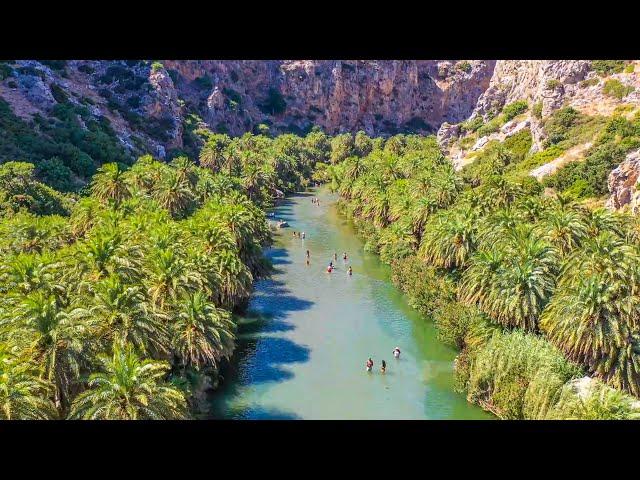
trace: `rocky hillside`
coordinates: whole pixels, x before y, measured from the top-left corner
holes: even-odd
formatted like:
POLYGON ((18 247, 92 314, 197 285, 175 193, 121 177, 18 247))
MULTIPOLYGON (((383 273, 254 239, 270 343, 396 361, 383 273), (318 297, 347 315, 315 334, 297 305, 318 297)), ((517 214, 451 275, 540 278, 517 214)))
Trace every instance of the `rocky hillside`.
MULTIPOLYGON (((195 156, 201 142, 198 129, 238 135, 248 131, 260 131, 305 133, 317 125, 330 134, 363 130, 370 135, 387 135, 401 132, 438 133, 438 139, 459 169, 470 163, 492 143, 504 141, 526 130, 531 134, 530 153, 543 152, 549 145, 549 135, 544 123, 558 110, 568 106, 589 117, 609 116, 624 106, 630 119, 640 105, 640 73, 636 73, 636 61, 562 61, 350 61, 346 60, 198 61, 48 61, 18 60, 0 62, 0 130, 7 134, 0 137, 0 162, 15 159, 31 161, 50 184, 62 189, 78 189, 103 161, 130 159, 147 151, 162 159, 183 151, 195 156)), ((590 137, 536 167, 532 174, 540 180, 566 164, 583 159, 591 147, 590 137)), ((615 178, 611 182, 612 192, 617 190, 615 178)))

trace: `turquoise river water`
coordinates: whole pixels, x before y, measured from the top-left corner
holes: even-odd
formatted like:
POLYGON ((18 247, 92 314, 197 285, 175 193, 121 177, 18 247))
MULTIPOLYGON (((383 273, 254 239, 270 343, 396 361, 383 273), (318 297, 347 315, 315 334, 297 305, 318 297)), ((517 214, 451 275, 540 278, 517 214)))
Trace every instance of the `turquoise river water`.
POLYGON ((493 417, 466 401, 464 396, 453 391, 453 361, 456 351, 437 341, 434 323, 421 317, 391 283, 389 267, 381 263, 377 256, 363 251, 363 241, 358 238, 350 222, 338 214, 335 204, 337 197, 322 189, 290 197, 274 209, 276 219, 285 219, 291 226, 278 230, 273 247, 266 251, 276 270, 273 277, 256 282, 248 313, 241 323, 237 350, 232 363, 225 369, 223 385, 212 395, 215 418, 242 419, 487 419, 493 417), (329 275, 326 268, 334 253, 338 253, 337 268, 329 275), (369 356, 376 362, 371 373, 365 372, 365 362, 369 356), (402 351, 400 359, 395 360, 391 352, 397 345, 402 351), (305 231, 306 239, 293 238, 293 231, 305 231), (378 369, 383 358, 387 363, 387 371, 382 375, 378 369), (312 195, 320 198, 320 206, 311 203, 312 195), (310 265, 306 265, 305 252, 310 249, 310 265), (352 265, 353 275, 347 276, 347 266, 352 265), (349 258, 345 263, 341 254, 346 251, 349 258))

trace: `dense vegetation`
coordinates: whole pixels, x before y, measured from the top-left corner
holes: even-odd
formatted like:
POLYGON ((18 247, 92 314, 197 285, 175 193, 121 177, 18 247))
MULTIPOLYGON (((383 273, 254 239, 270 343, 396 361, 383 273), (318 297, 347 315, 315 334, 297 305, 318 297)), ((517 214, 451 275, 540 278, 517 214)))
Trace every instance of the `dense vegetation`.
POLYGON ((210 135, 200 157, 202 167, 183 156, 167 164, 143 156, 129 168, 119 163, 105 163, 93 177, 86 196, 66 196, 32 179, 34 165, 16 162, 0 165, 0 199, 3 203, 0 237, 0 419, 78 418, 85 419, 180 419, 198 415, 205 390, 215 384, 220 362, 233 354, 235 331, 234 310, 243 308, 250 293, 253 279, 270 271, 260 249, 270 241, 270 234, 262 207, 267 206, 279 188, 286 192, 304 188, 314 163, 328 161, 329 139, 317 131, 304 138, 285 135, 276 139, 248 134, 234 139, 220 135, 210 135))
MULTIPOLYGON (((633 218, 600 209, 590 209, 565 195, 547 196, 536 180, 506 173, 525 158, 530 146, 530 133, 526 130, 491 148, 482 161, 456 173, 433 138, 398 135, 382 143, 360 136, 358 145, 353 137, 340 139, 340 155, 332 154, 333 165, 320 165, 315 177, 326 181, 341 194, 341 206, 367 240, 366 247, 392 266, 394 282, 407 293, 412 305, 435 320, 441 339, 461 349, 456 368, 458 388, 467 392, 468 398, 503 418, 633 418, 638 412, 632 396, 640 396, 639 308, 640 258, 637 224, 633 218), (587 392, 574 387, 576 380, 586 374, 594 377, 587 392)), ((635 123, 616 117, 607 122, 590 156, 600 155, 614 161, 600 149, 622 147, 635 132, 635 123)), ((564 109, 548 121, 550 130, 556 129, 548 148, 569 148, 568 130, 578 123, 584 128, 595 128, 595 124, 564 109)))

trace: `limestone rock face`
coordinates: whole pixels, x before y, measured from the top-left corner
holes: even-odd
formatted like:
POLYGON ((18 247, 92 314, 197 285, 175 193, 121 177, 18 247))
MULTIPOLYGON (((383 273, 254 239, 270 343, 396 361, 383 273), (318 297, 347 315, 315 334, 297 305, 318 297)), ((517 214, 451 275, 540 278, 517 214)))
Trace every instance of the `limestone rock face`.
POLYGON ((363 130, 372 136, 409 129, 422 132, 435 132, 443 121, 460 122, 472 112, 478 98, 487 87, 495 61, 463 62, 459 68, 455 62, 421 61, 362 61, 296 60, 292 61, 164 61, 166 68, 177 72, 184 83, 179 87, 184 97, 195 103, 201 103, 202 95, 207 95, 203 115, 208 124, 228 131, 233 134, 241 134, 261 122, 268 123, 276 130, 304 130, 315 124, 330 133, 363 130), (205 91, 199 92, 196 83, 206 77, 208 82, 200 83, 205 91))
POLYGON ((611 209, 617 210, 629 205, 630 210, 636 215, 640 209, 640 193, 637 189, 638 179, 640 176, 640 150, 635 150, 627 155, 624 161, 610 173, 608 180, 608 185, 611 195, 607 202, 606 206, 611 209))
POLYGON ((169 138, 166 143, 166 147, 171 148, 181 147, 183 127, 182 118, 182 109, 178 99, 178 94, 171 78, 164 68, 152 69, 149 78, 149 82, 152 88, 147 106, 146 106, 148 114, 154 118, 169 119, 173 127, 168 133, 169 138))

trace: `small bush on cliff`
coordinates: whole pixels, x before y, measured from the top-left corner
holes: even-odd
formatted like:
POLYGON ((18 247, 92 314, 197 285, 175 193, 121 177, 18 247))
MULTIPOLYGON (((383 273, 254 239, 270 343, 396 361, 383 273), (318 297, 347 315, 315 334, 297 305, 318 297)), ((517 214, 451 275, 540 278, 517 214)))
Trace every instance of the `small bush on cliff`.
POLYGON ((528 103, 524 100, 520 100, 507 105, 506 105, 503 110, 504 121, 506 122, 523 113, 528 109, 528 103))
POLYGON ((610 79, 605 82, 603 89, 603 93, 609 96, 616 98, 620 100, 626 96, 634 91, 634 87, 624 84, 620 81, 616 79, 610 79))
POLYGON ((625 61, 621 60, 595 60, 591 62, 592 69, 602 76, 609 75, 622 72, 624 68, 625 61))

